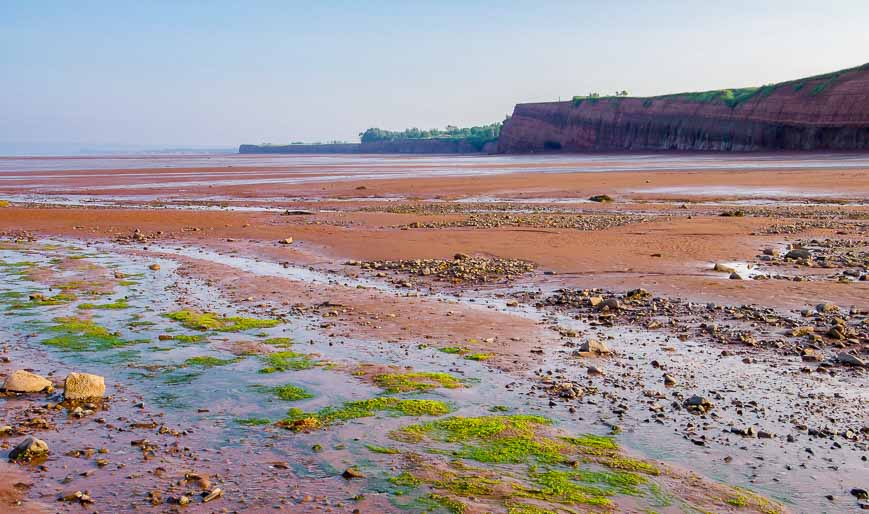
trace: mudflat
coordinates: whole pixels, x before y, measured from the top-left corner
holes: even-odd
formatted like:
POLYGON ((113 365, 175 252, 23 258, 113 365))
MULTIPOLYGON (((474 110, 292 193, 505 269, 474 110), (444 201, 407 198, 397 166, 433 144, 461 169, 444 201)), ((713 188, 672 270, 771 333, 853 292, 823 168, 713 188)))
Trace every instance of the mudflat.
POLYGON ((29 435, 45 441, 50 453, 2 468, 16 485, 1 489, 0 502, 38 510, 147 510, 181 506, 190 511, 477 512, 531 513, 585 511, 850 512, 865 504, 869 338, 869 159, 863 154, 657 154, 494 157, 228 156, 0 159, 0 300, 1 374, 25 369, 50 380, 53 391, 3 392, 0 443, 9 452, 29 435), (85 402, 65 400, 64 379, 70 371, 104 376, 106 396, 85 402))

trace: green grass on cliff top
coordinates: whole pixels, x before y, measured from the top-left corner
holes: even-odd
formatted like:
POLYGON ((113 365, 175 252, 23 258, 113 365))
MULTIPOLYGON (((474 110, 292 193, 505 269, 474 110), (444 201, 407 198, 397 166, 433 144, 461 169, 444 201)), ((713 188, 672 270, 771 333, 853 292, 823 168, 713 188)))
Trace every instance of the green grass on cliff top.
POLYGON ((792 87, 794 91, 802 91, 807 83, 812 83, 813 87, 806 89, 808 96, 816 96, 825 90, 843 75, 850 72, 859 71, 869 71, 869 63, 859 66, 804 78, 756 87, 733 88, 695 92, 687 92, 647 97, 615 96, 574 96, 572 100, 574 106, 578 107, 584 103, 594 104, 604 100, 616 103, 625 99, 642 99, 644 107, 650 107, 654 100, 679 100, 697 103, 713 103, 720 102, 732 108, 736 107, 758 96, 762 98, 768 96, 778 89, 786 86, 792 87))

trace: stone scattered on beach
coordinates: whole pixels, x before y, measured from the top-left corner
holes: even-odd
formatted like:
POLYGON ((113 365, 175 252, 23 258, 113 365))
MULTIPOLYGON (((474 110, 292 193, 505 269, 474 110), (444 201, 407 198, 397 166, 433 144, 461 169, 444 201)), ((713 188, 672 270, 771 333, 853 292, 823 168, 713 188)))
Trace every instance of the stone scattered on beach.
POLYGON ((219 488, 215 488, 212 490, 203 497, 203 503, 207 503, 220 497, 223 496, 223 491, 219 488))
POLYGON ((47 443, 35 437, 29 436, 19 444, 9 453, 9 462, 29 462, 34 459, 47 455, 49 451, 47 443))
POLYGON ((106 389, 104 377, 92 374, 72 372, 65 378, 64 394, 64 398, 68 400, 80 400, 98 398, 103 397, 106 389))
POLYGON ((684 401, 683 405, 688 411, 700 414, 710 411, 714 406, 712 402, 706 398, 698 395, 692 395, 691 397, 684 401))
POLYGON ((594 195, 589 198, 590 201, 594 202, 603 203, 612 202, 613 198, 608 195, 604 194, 600 194, 598 195, 594 195))
POLYGON ((604 300, 596 305, 597 310, 602 310, 606 309, 611 310, 618 310, 620 307, 620 301, 616 298, 611 298, 604 300))
POLYGON ((729 277, 732 280, 743 280, 743 278, 740 274, 736 272, 732 272, 729 277))
POLYGON ((802 248, 797 248, 789 251, 785 254, 785 259, 800 260, 810 260, 812 256, 810 251, 806 249, 802 248))
POLYGON ((598 341, 594 339, 590 339, 582 344, 579 349, 580 354, 601 355, 607 355, 612 353, 610 349, 602 342, 598 341))
POLYGON ((865 367, 867 362, 849 353, 845 352, 840 352, 837 356, 837 360, 841 363, 845 365, 861 367, 865 367))
POLYGON ((7 377, 2 388, 8 392, 26 393, 53 392, 53 387, 52 382, 36 374, 23 370, 17 370, 7 377))
POLYGON ((731 266, 721 263, 717 263, 713 265, 713 270, 717 272, 730 273, 735 273, 736 269, 731 266))
POLYGON ((823 303, 816 305, 815 310, 820 313, 827 313, 836 312, 840 310, 838 306, 832 303, 823 303))
POLYGON ((665 374, 664 373, 663 378, 665 385, 669 386, 673 386, 677 384, 677 383, 676 379, 671 375, 669 374, 665 374))
POLYGON ((149 269, 153 271, 161 270, 160 269, 160 265, 156 263, 149 265, 149 269))
POLYGON ((353 467, 349 467, 342 473, 342 477, 346 479, 352 479, 365 478, 365 475, 363 474, 357 469, 353 467))
POLYGON ((289 245, 293 243, 294 241, 295 240, 291 237, 287 237, 289 238, 282 239, 278 241, 279 243, 280 244, 285 245, 289 245))

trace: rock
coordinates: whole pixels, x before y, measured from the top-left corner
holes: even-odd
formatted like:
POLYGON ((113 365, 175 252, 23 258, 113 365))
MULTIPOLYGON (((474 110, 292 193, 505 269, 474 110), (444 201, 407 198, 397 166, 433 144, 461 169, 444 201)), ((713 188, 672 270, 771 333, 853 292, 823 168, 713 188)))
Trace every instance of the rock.
POLYGON ((801 359, 804 361, 809 361, 818 362, 823 361, 824 357, 822 353, 817 350, 813 348, 805 348, 801 353, 801 359))
POLYGON ((855 497, 862 500, 869 500, 869 493, 866 489, 858 488, 854 488, 850 490, 850 494, 855 497))
POLYGON ((278 244, 288 245, 292 244, 294 241, 295 240, 291 237, 290 237, 277 241, 280 243, 278 244))
POLYGON ((592 296, 587 299, 589 303, 592 307, 596 307, 601 304, 604 300, 602 297, 598 296, 592 296))
POLYGON ((222 496, 223 495, 223 491, 219 488, 214 488, 213 490, 206 495, 205 495, 203 499, 203 503, 206 503, 218 498, 222 496))
POLYGON ((755 437, 757 434, 756 430, 750 426, 742 429, 734 428, 730 428, 730 432, 744 437, 755 437))
POLYGON ((597 310, 602 310, 606 309, 613 310, 618 310, 620 307, 620 301, 616 298, 610 298, 603 301, 596 306, 597 310))
POLYGON ((664 374, 663 376, 664 384, 668 386, 675 386, 677 383, 677 381, 672 375, 668 374, 664 374))
POLYGON ((2 388, 8 392, 29 393, 35 393, 44 391, 53 392, 53 386, 52 382, 40 376, 24 370, 17 370, 7 377, 2 388))
POLYGON ((636 289, 630 290, 626 292, 625 297, 628 300, 644 299, 652 296, 650 292, 643 288, 638 288, 636 289))
POLYGON ((342 473, 342 477, 346 479, 365 478, 365 476, 354 467, 349 467, 342 473))
POLYGON ((688 411, 698 413, 705 413, 712 409, 714 406, 712 402, 706 398, 698 395, 694 395, 684 401, 683 405, 688 411))
POLYGON ((736 280, 743 280, 743 278, 739 273, 735 272, 734 272, 730 274, 729 279, 736 280))
POLYGON ((596 355, 607 355, 613 352, 605 345, 605 344, 594 339, 589 339, 580 346, 579 351, 581 353, 591 354, 596 355))
POLYGON ((788 251, 785 255, 785 259, 802 260, 800 259, 809 260, 812 258, 810 251, 802 248, 798 248, 788 251))
POLYGON ((12 450, 9 455, 9 462, 30 462, 31 460, 45 456, 49 453, 49 449, 47 443, 34 437, 29 436, 12 450))
POLYGON ((470 256, 466 254, 462 253, 456 253, 454 256, 454 260, 469 260, 470 258, 470 256))
POLYGON ((817 312, 824 313, 838 312, 840 309, 838 306, 832 303, 822 303, 817 305, 816 305, 815 309, 817 312))
POLYGON ((763 250, 763 254, 767 256, 778 256, 780 255, 780 251, 778 249, 774 248, 766 248, 763 250))
POLYGON ((592 375, 605 375, 605 372, 601 369, 595 366, 589 366, 587 369, 587 374, 592 375))
POLYGON ((589 198, 589 200, 594 202, 603 203, 612 202, 613 198, 608 195, 604 194, 600 194, 598 195, 594 195, 589 198))
POLYGON ((841 363, 845 365, 861 367, 865 367, 867 362, 853 355, 846 352, 840 352, 837 356, 837 360, 841 363))
POLYGON ((156 263, 149 265, 149 269, 153 271, 161 270, 160 269, 160 265, 156 263))
POLYGON ((105 384, 104 377, 96 375, 84 373, 77 373, 73 372, 68 375, 65 380, 64 398, 68 400, 78 400, 100 398, 104 396, 106 388, 105 384))
POLYGON ((835 325, 830 328, 826 334, 826 336, 832 339, 842 340, 846 339, 843 329, 845 328, 839 325, 835 325))
POLYGON ((795 337, 800 337, 815 333, 814 332, 814 326, 800 326, 798 327, 794 327, 791 331, 791 335, 795 337))
POLYGON ((713 268, 713 271, 719 272, 730 273, 735 273, 736 269, 732 267, 725 264, 720 263, 716 263, 713 268))

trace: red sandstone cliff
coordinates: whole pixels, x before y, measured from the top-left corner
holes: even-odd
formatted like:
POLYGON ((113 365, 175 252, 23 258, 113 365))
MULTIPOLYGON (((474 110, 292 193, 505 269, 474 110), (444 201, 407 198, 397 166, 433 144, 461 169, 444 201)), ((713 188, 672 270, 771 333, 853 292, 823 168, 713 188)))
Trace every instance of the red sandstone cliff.
POLYGON ((610 97, 560 102, 518 104, 501 131, 497 150, 502 153, 521 153, 545 151, 682 150, 748 151, 763 150, 869 150, 869 63, 859 67, 819 76, 751 89, 668 95, 648 98, 610 97))

